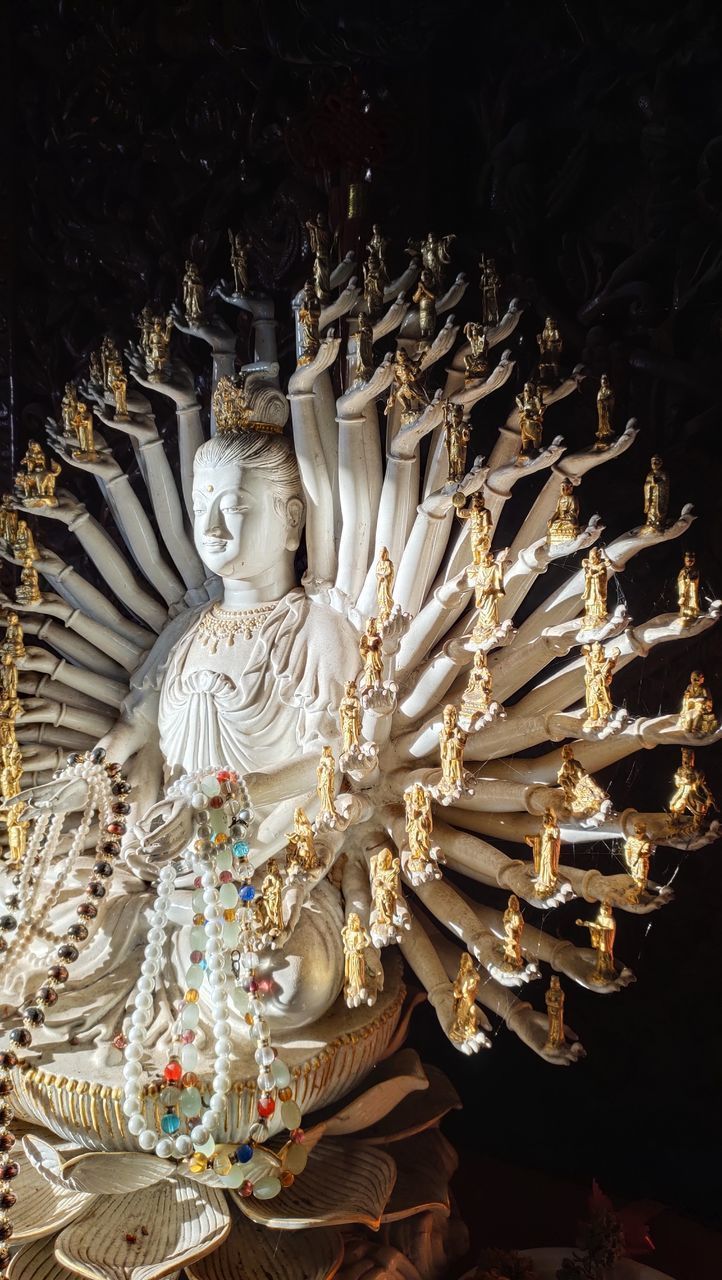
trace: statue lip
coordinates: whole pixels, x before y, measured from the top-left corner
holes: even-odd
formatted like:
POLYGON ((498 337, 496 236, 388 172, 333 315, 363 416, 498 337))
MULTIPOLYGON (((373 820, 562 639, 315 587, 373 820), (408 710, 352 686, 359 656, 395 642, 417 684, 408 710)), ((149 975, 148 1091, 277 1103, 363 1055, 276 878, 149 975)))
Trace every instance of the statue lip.
POLYGON ((210 550, 225 550, 227 544, 227 540, 217 539, 203 539, 203 547, 210 550))

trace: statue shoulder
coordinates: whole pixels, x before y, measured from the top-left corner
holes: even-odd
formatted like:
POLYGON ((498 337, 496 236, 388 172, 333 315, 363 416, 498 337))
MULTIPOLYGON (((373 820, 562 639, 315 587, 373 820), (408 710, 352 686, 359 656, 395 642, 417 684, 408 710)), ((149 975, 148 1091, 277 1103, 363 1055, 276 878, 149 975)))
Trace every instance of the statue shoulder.
POLYGON ((185 610, 169 621, 163 629, 141 665, 133 675, 130 682, 131 688, 138 691, 155 690, 159 689, 171 658, 178 644, 196 627, 202 615, 214 605, 205 604, 185 610))

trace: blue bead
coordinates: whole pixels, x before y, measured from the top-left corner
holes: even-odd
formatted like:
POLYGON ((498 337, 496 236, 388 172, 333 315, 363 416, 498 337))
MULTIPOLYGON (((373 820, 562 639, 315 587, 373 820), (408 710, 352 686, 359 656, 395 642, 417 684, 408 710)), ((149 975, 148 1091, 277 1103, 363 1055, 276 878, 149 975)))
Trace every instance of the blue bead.
POLYGON ((253 1156, 253 1147, 249 1144, 242 1144, 235 1152, 237 1159, 240 1163, 246 1163, 250 1161, 253 1156))
POLYGON ((253 900, 255 896, 255 890, 253 886, 247 885, 240 888, 239 895, 240 899, 245 902, 249 902, 253 900))
POLYGON ((247 843, 242 841, 237 841, 232 844, 232 850, 234 855, 240 858, 246 857, 249 852, 249 847, 247 843))
POLYGON ((161 1125, 162 1131, 166 1134, 175 1134, 180 1127, 180 1121, 179 1116, 171 1112, 165 1114, 161 1119, 161 1125))
POLYGON ((208 966, 206 959, 202 959, 199 963, 199 968, 200 966, 203 970, 207 970, 208 966))

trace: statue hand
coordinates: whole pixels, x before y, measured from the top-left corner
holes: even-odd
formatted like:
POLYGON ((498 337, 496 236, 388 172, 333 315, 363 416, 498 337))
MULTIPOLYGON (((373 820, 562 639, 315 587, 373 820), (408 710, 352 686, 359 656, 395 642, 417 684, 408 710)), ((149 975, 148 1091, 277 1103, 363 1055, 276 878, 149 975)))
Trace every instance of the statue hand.
POLYGON ((515 1008, 507 1020, 507 1024, 529 1048, 554 1065, 567 1066, 585 1057, 586 1053, 577 1036, 566 1024, 564 1030, 568 1041, 552 1050, 546 1048, 548 1029, 548 1020, 546 1015, 536 1011, 525 1004, 515 1008))
POLYGON ((215 316, 198 325, 189 325, 185 320, 183 314, 178 307, 172 307, 174 327, 181 332, 193 337, 199 337, 209 344, 214 354, 234 354, 236 345, 236 338, 234 333, 221 317, 215 316))
POLYGON ((409 308, 409 304, 405 295, 402 291, 384 314, 373 327, 373 341, 376 342, 398 327, 404 319, 409 308))
POLYGON ((96 413, 98 417, 106 426, 119 431, 133 439, 141 446, 151 443, 159 438, 159 433, 153 416, 151 412, 142 416, 134 414, 128 421, 120 421, 111 415, 112 411, 105 403, 102 408, 97 408, 96 413))
POLYGON ((185 798, 178 797, 173 799, 165 797, 149 808, 132 828, 133 846, 152 860, 153 865, 161 866, 165 862, 180 854, 190 841, 193 830, 193 821, 192 812, 185 798))
POLYGON ((454 317, 452 313, 447 319, 443 327, 434 339, 433 343, 423 354, 420 367, 422 371, 427 370, 430 366, 446 356, 453 346, 458 332, 458 326, 454 325, 454 317))
POLYGON ((71 524, 77 516, 86 511, 86 506, 66 490, 56 490, 57 505, 53 506, 32 507, 19 500, 14 501, 15 508, 29 514, 56 520, 66 525, 71 524))
POLYGON ((130 372, 138 384, 168 397, 180 408, 192 407, 197 404, 197 399, 193 374, 187 365, 178 360, 172 360, 168 377, 165 381, 152 382, 148 379, 145 362, 138 347, 134 350, 130 347, 126 350, 130 360, 130 372))
POLYGON ((452 984, 448 983, 442 988, 437 988, 430 996, 430 1000, 434 1007, 440 1024, 445 1033, 455 1048, 465 1055, 470 1056, 478 1052, 482 1047, 491 1048, 491 1040, 485 1032, 491 1030, 490 1023, 478 1005, 475 1006, 477 1015, 477 1032, 462 1043, 458 1042, 451 1037, 451 1031, 455 1021, 454 993, 452 984))
MULTIPOLYGON (((21 816, 22 820, 35 819, 48 812, 75 812, 84 808, 88 792, 87 782, 81 778, 73 779, 58 779, 21 791, 13 800, 14 805, 19 803, 24 806, 21 816)), ((23 756, 27 756, 24 749, 23 756)))
POLYGON ((642 894, 640 901, 636 901, 629 895, 634 886, 631 877, 623 873, 616 875, 600 875, 590 878, 590 889, 594 893, 596 901, 608 901, 613 906, 634 914, 647 914, 657 910, 673 899, 673 891, 667 886, 662 887, 649 883, 647 892, 642 894))
POLYGON ((573 887, 568 881, 558 876, 554 890, 547 899, 542 900, 535 896, 534 877, 535 873, 532 863, 513 864, 502 873, 500 881, 504 887, 537 908, 547 910, 560 905, 574 897, 573 887))
POLYGON ((51 576, 57 576, 67 567, 66 562, 61 559, 54 551, 38 543, 38 557, 34 562, 34 566, 40 573, 51 576))
POLYGON ((341 339, 332 336, 323 339, 320 344, 319 350, 312 362, 305 365, 298 365, 290 380, 288 393, 291 397, 295 394, 312 391, 314 383, 320 374, 332 366, 338 354, 341 343, 341 339))
POLYGON ((597 983, 592 980, 597 964, 597 953, 593 948, 577 947, 570 943, 565 947, 560 948, 554 958, 554 968, 561 972, 592 992, 607 994, 625 987, 636 981, 635 975, 626 966, 617 964, 617 976, 606 983, 597 983))
POLYGON ((451 610, 462 606, 468 599, 470 592, 467 576, 467 569, 465 568, 451 579, 441 585, 434 593, 434 598, 443 608, 451 610))
POLYGON ((115 460, 102 437, 95 433, 95 443, 97 448, 102 451, 94 461, 85 461, 74 457, 64 437, 51 433, 48 428, 48 438, 50 446, 66 464, 84 471, 106 481, 116 478, 122 474, 122 469, 115 460))
POLYGON ((361 414, 368 403, 375 399, 389 386, 393 378, 393 356, 390 352, 384 356, 383 362, 372 373, 367 381, 353 384, 337 401, 337 412, 340 419, 357 416, 361 414))

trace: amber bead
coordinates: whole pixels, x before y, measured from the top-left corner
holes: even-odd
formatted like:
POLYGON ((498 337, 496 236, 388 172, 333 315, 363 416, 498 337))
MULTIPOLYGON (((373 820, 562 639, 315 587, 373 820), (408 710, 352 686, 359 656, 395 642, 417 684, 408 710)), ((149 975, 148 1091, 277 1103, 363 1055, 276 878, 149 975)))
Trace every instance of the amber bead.
POLYGON ((278 1098, 282 1103, 291 1100, 292 1096, 293 1096, 291 1088, 284 1088, 279 1090, 278 1091, 278 1098))
MULTIPOLYGON (((57 1002, 58 998, 58 993, 52 986, 43 986, 38 990, 36 998, 39 1004, 50 1007, 54 1006, 57 1002)), ((79 926, 71 926, 74 927, 81 927, 79 926)))
POLYGON ((17 1177, 19 1172, 19 1165, 14 1161, 12 1161, 0 1166, 0 1180, 5 1182, 10 1181, 17 1177))
POLYGON ((30 1026, 41 1026, 45 1021, 45 1016, 41 1008, 37 1006, 27 1006, 21 1010, 21 1014, 25 1023, 30 1026))
POLYGON ((131 789, 130 785, 125 780, 121 779, 112 784, 111 790, 113 795, 124 795, 129 793, 131 789))
POLYGON ((5 1247, 0 1245, 0 1268, 3 1272, 10 1260, 10 1251, 5 1247))
POLYGON ((233 922, 236 918, 236 908, 227 908, 223 910, 223 917, 226 922, 233 922))
POLYGON ((126 827, 124 823, 120 821, 113 821, 106 826, 105 830, 109 835, 118 836, 124 835, 126 831, 126 827))
POLYGON ((0 1104, 0 1126, 5 1127, 10 1125, 14 1116, 12 1109, 8 1104, 0 1104))
POLYGON ((22 1048, 26 1048, 30 1046, 32 1042, 32 1037, 29 1031, 25 1028, 15 1028, 10 1033, 10 1039, 12 1043, 17 1045, 22 1048))
POLYGON ((192 1088, 190 1087, 200 1088, 201 1084, 201 1079, 195 1072, 185 1072, 180 1082, 183 1088, 192 1088))
POLYGON ((89 932, 87 926, 81 923, 75 923, 67 929, 67 936, 75 941, 86 941, 89 932))
POLYGON ((118 800, 111 805, 111 811, 114 815, 122 817, 125 816, 131 812, 131 807, 127 802, 118 800))
POLYGON ((90 880, 86 887, 85 892, 88 896, 96 898, 103 898, 106 893, 106 888, 100 881, 94 880, 90 880))
POLYGON ((8 1050, 0 1051, 0 1068, 6 1070, 11 1069, 17 1065, 17 1058, 14 1052, 8 1050))
POLYGON ((76 914, 83 919, 95 919, 97 916, 97 908, 93 903, 85 902, 79 905, 76 909, 76 914))
POLYGON ((14 1089, 13 1082, 7 1077, 0 1078, 0 1097, 12 1094, 14 1089))
POLYGON ((0 1210, 6 1211, 12 1209, 16 1203, 17 1199, 16 1195, 11 1190, 7 1189, 0 1192, 0 1210))
POLYGON ((49 967, 47 974, 49 978, 58 983, 65 983, 68 979, 69 974, 67 969, 64 965, 56 964, 49 967))
POLYGON ((114 857, 119 855, 121 851, 120 844, 116 841, 104 841, 100 847, 100 851, 107 857, 114 857))
MULTIPOLYGON (((57 953, 60 959, 68 963, 73 963, 78 959, 79 955, 78 949, 73 944, 64 943, 59 946, 57 953)), ((53 976, 51 972, 50 976, 53 976)), ((67 979, 67 970, 66 977, 67 979)))
POLYGON ((279 1175, 279 1180, 283 1189, 291 1186, 295 1180, 294 1175, 288 1170, 282 1170, 279 1175))
POLYGON ((15 1144, 16 1140, 12 1133, 8 1132, 0 1133, 0 1152, 5 1153, 9 1152, 15 1144))
POLYGON ((96 862, 93 868, 93 874, 100 877, 105 878, 111 877, 113 874, 113 867, 111 863, 105 860, 96 862))
POLYGON ((100 764, 104 762, 106 758, 106 750, 98 745, 90 752, 90 760, 94 763, 100 764))
POLYGON ((3 1222, 0 1222, 0 1242, 4 1243, 10 1240, 13 1234, 13 1226, 11 1222, 7 1221, 3 1222))

